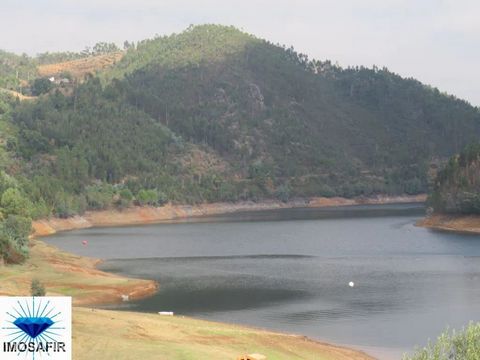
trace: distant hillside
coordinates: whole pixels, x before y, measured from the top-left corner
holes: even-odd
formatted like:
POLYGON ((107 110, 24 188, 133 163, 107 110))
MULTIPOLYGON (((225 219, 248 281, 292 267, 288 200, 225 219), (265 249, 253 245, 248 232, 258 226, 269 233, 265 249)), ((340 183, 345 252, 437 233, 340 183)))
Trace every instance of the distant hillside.
POLYGON ((433 191, 429 198, 429 202, 436 212, 472 214, 480 214, 480 143, 475 143, 467 146, 461 153, 450 158, 444 169, 439 172, 435 182, 435 186, 433 191))
MULTIPOLYGON (((189 28, 182 33, 143 41, 129 48, 121 59, 111 61, 105 69, 72 88, 70 92, 53 90, 35 102, 13 104, 8 116, 16 134, 9 147, 10 155, 20 160, 21 167, 12 168, 23 185, 25 195, 35 204, 43 204, 35 213, 68 216, 85 210, 128 205, 132 203, 156 205, 169 201, 185 203, 271 198, 286 199, 299 196, 369 196, 375 194, 415 194, 427 191, 427 172, 431 161, 437 162, 447 158, 480 136, 480 112, 466 102, 444 94, 413 79, 405 79, 385 69, 341 68, 328 61, 315 61, 290 49, 277 46, 231 27, 204 25, 189 28)), ((84 60, 74 60, 68 64, 79 64, 84 60)), ((55 71, 64 71, 57 63, 55 71)))
POLYGON ((417 192, 426 190, 426 167, 431 158, 449 156, 480 134, 480 112, 465 102, 443 94, 412 79, 403 79, 385 69, 342 69, 327 62, 311 61, 305 56, 261 40, 232 28, 206 25, 192 28, 181 34, 143 41, 104 76, 122 79, 118 86, 122 94, 131 105, 141 109, 190 142, 207 145, 234 163, 243 164, 243 176, 248 176, 249 164, 262 165, 278 181, 287 182, 305 195, 322 191, 348 195, 376 192, 417 192))

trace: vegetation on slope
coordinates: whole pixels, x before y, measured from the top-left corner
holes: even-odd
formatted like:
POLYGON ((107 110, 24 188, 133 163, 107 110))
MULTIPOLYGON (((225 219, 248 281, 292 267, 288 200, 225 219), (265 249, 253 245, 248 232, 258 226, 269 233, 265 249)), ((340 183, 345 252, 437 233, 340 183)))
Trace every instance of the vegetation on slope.
POLYGON ((386 70, 359 68, 343 69, 328 62, 310 61, 306 56, 252 37, 232 28, 206 25, 192 28, 181 34, 147 41, 128 53, 107 75, 119 77, 124 96, 131 105, 141 109, 188 141, 210 147, 236 167, 243 179, 254 173, 263 173, 276 187, 283 186, 293 194, 306 196, 315 194, 350 196, 378 193, 418 193, 426 190, 428 163, 434 158, 449 156, 480 134, 480 112, 463 101, 447 96, 412 79, 404 79, 386 70))
POLYGON ((8 149, 11 144, 15 139, 11 125, 7 119, 9 112, 10 106, 13 100, 10 96, 4 93, 0 93, 0 263, 15 263, 24 261, 28 254, 28 237, 31 227, 31 219, 34 206, 25 193, 23 188, 19 181, 14 177, 8 174, 16 165, 8 149))
POLYGON ((34 63, 31 58, 24 54, 20 56, 0 50, 0 88, 19 91, 23 80, 23 82, 31 80, 36 76, 37 71, 34 63))
POLYGON ((437 176, 432 194, 429 197, 429 202, 436 212, 471 214, 480 214, 480 143, 472 143, 465 148, 461 153, 450 158, 444 169, 440 170, 437 176))
MULTIPOLYGON (((10 130, 4 142, 4 158, 12 160, 1 168, 16 181, 19 194, 28 200, 30 217, 42 217, 52 215, 67 217, 91 209, 162 204, 168 201, 180 203, 250 200, 275 197, 284 201, 296 196, 369 196, 375 194, 417 194, 426 191, 429 162, 450 156, 480 135, 480 115, 478 109, 461 100, 443 94, 412 79, 404 79, 385 69, 341 68, 328 61, 309 60, 307 56, 254 37, 231 27, 206 25, 189 28, 182 33, 125 45, 125 55, 114 65, 84 79, 60 85, 47 83, 47 79, 36 79, 30 86, 43 96, 32 102, 9 102, 5 107, 3 120, 10 130)), ((105 43, 94 51, 107 52, 117 49, 105 43)), ((40 61, 48 63, 53 55, 49 55, 40 61)))

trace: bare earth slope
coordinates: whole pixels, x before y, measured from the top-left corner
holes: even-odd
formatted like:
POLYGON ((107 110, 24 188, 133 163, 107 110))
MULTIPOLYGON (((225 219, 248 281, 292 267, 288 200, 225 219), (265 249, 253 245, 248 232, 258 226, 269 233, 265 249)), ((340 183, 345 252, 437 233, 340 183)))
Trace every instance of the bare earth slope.
POLYGON ((438 230, 447 231, 470 233, 476 234, 480 234, 480 215, 449 215, 435 214, 425 218, 418 222, 417 225, 438 230))
POLYGON ((111 66, 121 59, 123 55, 123 52, 118 52, 90 57, 59 63, 42 65, 38 66, 38 71, 40 76, 54 76, 66 72, 70 73, 74 78, 82 80, 85 75, 89 74, 94 74, 98 71, 104 70, 106 68, 111 66))

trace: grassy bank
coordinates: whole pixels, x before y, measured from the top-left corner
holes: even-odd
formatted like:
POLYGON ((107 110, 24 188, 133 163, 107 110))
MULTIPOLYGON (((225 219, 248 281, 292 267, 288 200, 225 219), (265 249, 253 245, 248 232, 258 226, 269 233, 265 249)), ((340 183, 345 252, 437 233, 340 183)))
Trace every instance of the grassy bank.
POLYGON ((0 266, 0 295, 9 295, 28 296, 30 292, 30 286, 32 279, 37 278, 44 284, 47 290, 47 295, 55 296, 57 295, 72 296, 74 305, 114 303, 121 301, 122 294, 129 295, 131 299, 140 298, 153 294, 157 289, 157 284, 149 280, 131 279, 100 271, 96 269, 96 265, 100 260, 77 256, 63 252, 36 239, 31 239, 30 256, 26 263, 19 265, 0 266))
POLYGON ((81 308, 74 308, 74 359, 79 360, 101 359, 106 360, 149 359, 177 359, 214 360, 237 359, 241 356, 252 354, 259 354, 258 359, 289 359, 342 360, 373 360, 367 355, 357 351, 312 341, 302 336, 288 335, 238 326, 205 321, 175 316, 162 316, 154 314, 143 314, 128 312, 120 312, 81 308))

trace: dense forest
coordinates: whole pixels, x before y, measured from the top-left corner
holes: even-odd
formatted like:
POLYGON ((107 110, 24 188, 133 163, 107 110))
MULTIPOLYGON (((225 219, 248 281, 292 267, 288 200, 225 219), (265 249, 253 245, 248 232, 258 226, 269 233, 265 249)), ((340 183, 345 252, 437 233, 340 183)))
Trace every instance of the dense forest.
MULTIPOLYGON (((160 205, 167 202, 190 203, 276 198, 285 201, 293 197, 326 196, 369 196, 377 194, 419 194, 427 191, 429 166, 449 157, 480 137, 480 111, 468 103, 411 79, 405 79, 384 68, 343 68, 328 61, 311 60, 305 55, 244 33, 232 27, 205 25, 187 28, 183 33, 131 43, 125 41, 122 59, 83 79, 75 79, 63 70, 59 84, 37 74, 37 65, 90 57, 120 50, 113 44, 101 43, 80 53, 46 53, 33 58, 0 52, 0 88, 14 89, 41 96, 23 102, 0 91, 0 168, 3 178, 0 185, 0 204, 4 224, 14 222, 19 234, 24 234, 23 220, 51 216, 69 217, 89 209, 121 208, 133 205, 160 205)), ((0 249, 15 249, 14 235, 6 235, 0 242, 0 249)), ((24 243, 20 242, 16 253, 23 254, 24 243)))
POLYGON ((471 143, 460 154, 452 156, 443 169, 437 175, 433 191, 429 197, 429 203, 436 212, 470 214, 480 214, 480 143, 471 143))

